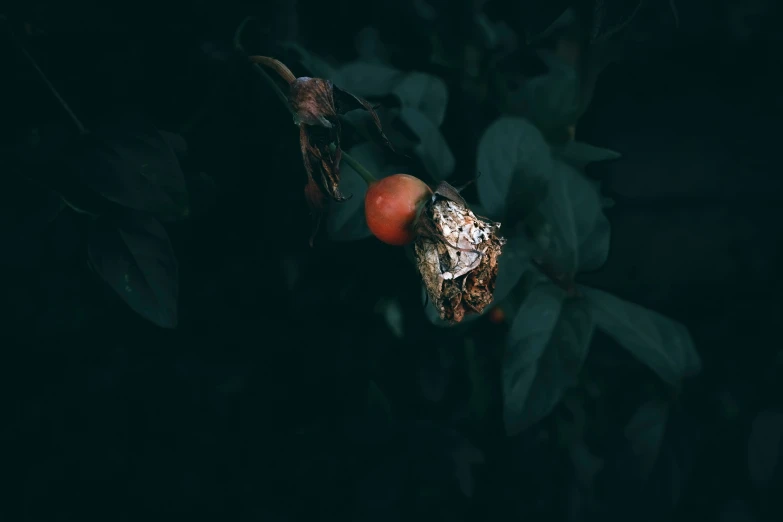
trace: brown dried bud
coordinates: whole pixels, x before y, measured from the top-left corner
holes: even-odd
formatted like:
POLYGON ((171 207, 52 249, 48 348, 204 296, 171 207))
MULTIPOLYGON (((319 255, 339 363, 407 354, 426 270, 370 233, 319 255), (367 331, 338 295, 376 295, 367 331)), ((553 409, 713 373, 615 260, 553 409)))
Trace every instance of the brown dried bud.
POLYGON ((301 77, 297 79, 284 64, 273 58, 262 56, 250 56, 250 61, 273 69, 289 86, 287 97, 295 117, 295 122, 300 128, 300 145, 303 161, 308 178, 305 193, 315 220, 314 236, 317 230, 320 219, 325 210, 325 201, 315 193, 319 191, 337 201, 343 201, 348 198, 339 192, 341 150, 341 126, 338 116, 355 109, 362 109, 369 112, 385 145, 394 150, 382 129, 379 117, 369 102, 337 87, 331 81, 319 78, 301 77))
POLYGON ((423 209, 419 223, 421 232, 415 244, 417 264, 429 297, 442 319, 455 323, 460 322, 466 314, 480 313, 492 302, 498 268, 498 260, 505 240, 496 233, 501 225, 478 217, 469 209, 455 188, 443 182, 423 209))

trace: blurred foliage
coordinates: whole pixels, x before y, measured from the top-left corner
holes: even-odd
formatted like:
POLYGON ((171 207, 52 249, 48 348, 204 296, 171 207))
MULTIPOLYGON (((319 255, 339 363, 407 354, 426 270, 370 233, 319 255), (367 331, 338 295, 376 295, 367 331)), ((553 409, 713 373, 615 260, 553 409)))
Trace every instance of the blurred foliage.
POLYGON ((736 345, 725 351, 693 342, 691 309, 700 297, 669 310, 678 320, 585 282, 613 256, 615 213, 599 167, 626 152, 599 147, 581 130, 598 93, 613 87, 600 76, 609 67, 642 61, 662 50, 710 49, 696 68, 745 72, 742 58, 760 42, 781 42, 771 21, 780 9, 772 2, 701 2, 584 0, 554 3, 420 0, 397 3, 276 1, 253 7, 200 0, 167 12, 148 4, 84 9, 38 0, 5 11, 0 53, 10 94, 4 98, 0 158, 5 172, 0 221, 4 244, 3 381, 9 401, 1 441, 14 450, 3 469, 12 476, 8 520, 85 519, 133 520, 153 515, 283 521, 330 517, 362 521, 439 519, 682 520, 700 517, 730 521, 781 518, 783 507, 775 493, 783 483, 779 347, 761 350, 737 371, 766 392, 744 393, 733 382, 736 345), (346 163, 340 189, 353 198, 333 206, 314 250, 307 247, 310 223, 302 194, 304 173, 291 116, 232 44, 233 30, 249 14, 257 18, 242 44, 248 52, 277 56, 297 74, 324 77, 374 103, 399 157, 370 142, 372 123, 362 112, 345 117, 344 148, 378 177, 406 171, 430 182, 474 183, 464 191, 475 212, 501 221, 508 242, 502 256, 494 303, 485 313, 448 329, 425 304, 410 253, 375 242, 363 221, 364 182, 346 163), (24 54, 39 66, 85 128, 80 130, 24 54))

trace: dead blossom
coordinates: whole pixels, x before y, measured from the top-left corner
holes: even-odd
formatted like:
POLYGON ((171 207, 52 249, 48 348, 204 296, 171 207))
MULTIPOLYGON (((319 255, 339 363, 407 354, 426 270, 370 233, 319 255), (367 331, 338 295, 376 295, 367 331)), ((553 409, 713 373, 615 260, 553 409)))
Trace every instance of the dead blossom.
POLYGON ((250 56, 250 61, 267 67, 275 71, 288 85, 287 97, 297 125, 300 130, 300 145, 303 161, 308 178, 305 188, 305 196, 313 214, 315 224, 313 234, 310 240, 311 245, 326 207, 326 195, 336 201, 343 201, 349 197, 342 194, 339 189, 341 155, 341 124, 339 116, 353 110, 362 109, 368 112, 372 118, 384 144, 394 150, 383 131, 379 118, 372 105, 367 101, 335 86, 331 81, 319 78, 301 77, 297 78, 283 63, 273 58, 262 56, 250 56))
POLYGON ((424 208, 420 220, 421 233, 415 244, 417 264, 429 297, 442 319, 455 323, 460 322, 467 314, 480 313, 492 302, 498 268, 498 260, 505 240, 497 234, 500 224, 477 217, 468 207, 456 190, 446 183, 442 183, 424 208))

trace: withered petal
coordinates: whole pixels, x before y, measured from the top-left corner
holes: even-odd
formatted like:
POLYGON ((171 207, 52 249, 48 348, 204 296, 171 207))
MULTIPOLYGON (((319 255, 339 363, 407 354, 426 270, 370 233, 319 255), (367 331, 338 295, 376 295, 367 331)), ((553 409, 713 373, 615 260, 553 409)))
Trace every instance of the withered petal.
POLYGON ((421 218, 424 222, 430 221, 429 226, 423 228, 414 245, 418 268, 430 299, 442 319, 455 323, 462 321, 465 315, 480 313, 492 302, 498 270, 498 262, 505 240, 497 235, 498 224, 479 219, 460 201, 441 195, 427 202, 421 218))
POLYGON ((308 182, 305 186, 304 191, 306 200, 311 210, 311 214, 313 221, 313 229, 309 241, 310 246, 313 248, 314 240, 320 227, 320 223, 325 212, 325 196, 313 178, 311 176, 308 182))
POLYGON ((313 167, 311 161, 311 155, 310 151, 311 147, 308 133, 305 126, 300 126, 299 130, 300 138, 300 150, 302 155, 303 163, 309 179, 313 180, 313 167))
POLYGON ((463 206, 467 207, 467 203, 460 193, 460 189, 458 189, 445 181, 441 181, 432 194, 447 199, 460 204, 463 206))
POLYGON ((342 153, 340 143, 339 120, 336 127, 335 148, 333 152, 329 144, 322 140, 312 139, 311 132, 313 128, 306 125, 300 125, 300 145, 303 162, 308 177, 323 194, 329 196, 336 201, 343 201, 351 197, 342 195, 339 189, 340 173, 340 161, 342 153), (316 175, 314 171, 317 166, 320 175, 316 175))
POLYGON ((320 126, 331 130, 338 122, 331 82, 320 78, 301 77, 296 79, 290 84, 289 101, 299 123, 314 126, 320 126))
POLYGON ((335 148, 333 151, 329 144, 323 143, 317 143, 310 139, 309 153, 319 161, 321 177, 321 186, 322 190, 336 201, 343 201, 347 198, 342 195, 339 189, 340 175, 340 167, 339 160, 342 154, 339 138, 335 138, 335 148))
POLYGON ((377 129, 386 146, 391 150, 396 152, 390 141, 383 131, 382 125, 380 119, 373 106, 366 100, 340 88, 333 84, 333 98, 335 102, 336 109, 338 114, 344 114, 347 112, 358 109, 362 109, 368 112, 372 118, 377 129))

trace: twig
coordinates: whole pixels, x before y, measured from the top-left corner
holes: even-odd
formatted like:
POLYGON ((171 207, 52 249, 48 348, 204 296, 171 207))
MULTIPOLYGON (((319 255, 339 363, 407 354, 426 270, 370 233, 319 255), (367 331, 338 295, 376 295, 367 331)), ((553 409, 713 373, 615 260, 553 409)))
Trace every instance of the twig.
POLYGON ((87 130, 57 90, 37 64, 36 60, 32 57, 7 24, 7 20, 4 15, 0 15, 0 21, 4 26, 5 31, 16 49, 25 59, 30 67, 35 71, 38 77, 46 86, 50 92, 67 114, 80 133, 83 134, 87 132, 87 130))
MULTIPOLYGON (((273 89, 291 114, 295 115, 286 95, 279 86, 263 67, 256 63, 252 63, 254 68, 273 89)), ((241 43, 241 39, 247 24, 257 18, 254 17, 246 17, 239 25, 236 31, 233 39, 235 48, 242 53, 247 54, 247 52, 241 43)))

